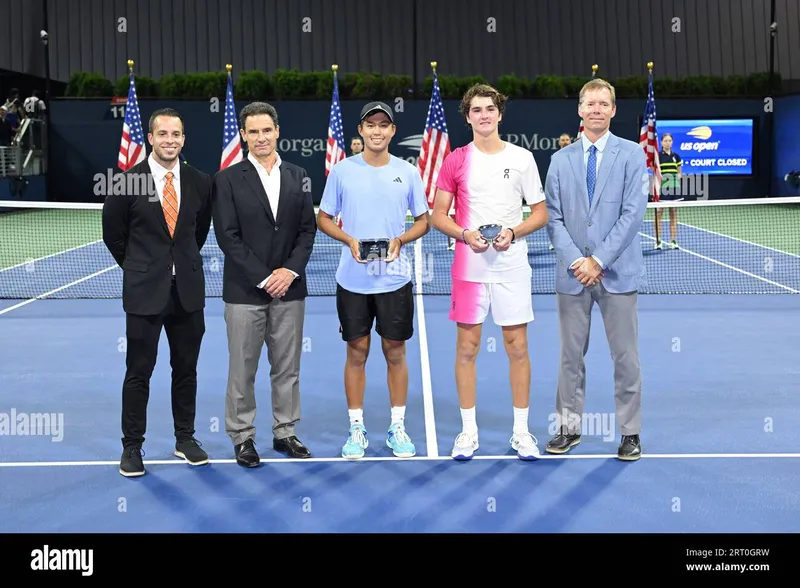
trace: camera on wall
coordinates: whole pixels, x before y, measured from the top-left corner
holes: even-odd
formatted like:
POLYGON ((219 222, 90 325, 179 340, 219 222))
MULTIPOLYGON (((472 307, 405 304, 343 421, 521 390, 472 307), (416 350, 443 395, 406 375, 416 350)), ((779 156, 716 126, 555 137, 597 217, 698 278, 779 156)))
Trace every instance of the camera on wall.
POLYGON ((48 43, 49 36, 47 31, 45 30, 41 30, 40 33, 40 38, 41 42, 45 45, 49 44, 48 43))
POLYGON ((793 170, 785 175, 784 179, 788 186, 796 190, 800 188, 800 171, 795 171, 793 170))

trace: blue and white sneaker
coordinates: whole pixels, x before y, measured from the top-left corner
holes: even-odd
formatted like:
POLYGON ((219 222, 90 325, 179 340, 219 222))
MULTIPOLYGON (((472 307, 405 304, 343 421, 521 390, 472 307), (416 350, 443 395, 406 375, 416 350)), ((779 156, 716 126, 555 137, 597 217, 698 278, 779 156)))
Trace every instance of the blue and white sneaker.
POLYGON ((391 426, 388 432, 386 443, 388 447, 392 449, 395 456, 403 458, 413 457, 416 453, 415 446, 406 432, 403 425, 399 423, 391 426))
POLYGON ((364 457, 365 451, 369 444, 366 430, 363 425, 358 423, 351 426, 349 432, 349 436, 345 444, 342 449, 342 457, 349 459, 359 459, 364 457))
POLYGON ((537 440, 530 432, 515 434, 511 437, 510 442, 514 451, 517 451, 519 458, 523 460, 537 460, 540 456, 540 452, 537 444, 537 440))
POLYGON ((477 433, 473 434, 462 432, 456 437, 451 457, 456 460, 470 460, 479 447, 479 442, 477 433))

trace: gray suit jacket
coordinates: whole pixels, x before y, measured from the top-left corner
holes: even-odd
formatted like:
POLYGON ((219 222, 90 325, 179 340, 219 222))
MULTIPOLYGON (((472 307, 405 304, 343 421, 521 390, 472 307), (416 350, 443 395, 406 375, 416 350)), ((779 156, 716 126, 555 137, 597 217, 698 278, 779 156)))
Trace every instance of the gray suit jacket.
POLYGON ((546 200, 549 217, 547 232, 557 254, 556 291, 565 294, 578 294, 583 288, 569 268, 576 259, 592 255, 602 262, 604 270, 603 284, 610 293, 637 291, 645 274, 640 240, 638 236, 647 208, 649 179, 644 151, 639 144, 610 134, 597 174, 594 198, 590 209, 589 204, 582 142, 578 141, 554 154, 551 160, 545 184, 546 200))

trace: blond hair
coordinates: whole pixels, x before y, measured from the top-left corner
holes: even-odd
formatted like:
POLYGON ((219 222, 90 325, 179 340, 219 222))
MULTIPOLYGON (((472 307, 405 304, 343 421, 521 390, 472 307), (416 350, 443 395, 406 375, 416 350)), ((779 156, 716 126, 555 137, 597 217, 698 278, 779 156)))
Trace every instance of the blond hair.
POLYGON ((582 103, 586 92, 597 90, 608 89, 611 96, 612 105, 616 105, 616 96, 614 87, 607 81, 599 78, 595 78, 586 83, 582 88, 579 95, 579 104, 582 103))

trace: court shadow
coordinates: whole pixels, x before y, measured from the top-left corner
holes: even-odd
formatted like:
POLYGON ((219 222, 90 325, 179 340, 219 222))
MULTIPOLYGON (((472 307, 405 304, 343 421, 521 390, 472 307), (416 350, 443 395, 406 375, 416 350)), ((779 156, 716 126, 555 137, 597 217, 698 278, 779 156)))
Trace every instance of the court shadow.
POLYGON ((392 532, 474 532, 480 524, 475 517, 485 512, 498 492, 492 486, 510 487, 530 495, 561 463, 542 460, 535 462, 524 462, 520 460, 497 460, 489 462, 473 460, 468 462, 452 460, 437 463, 423 472, 406 480, 402 487, 395 490, 404 500, 396 505, 390 517, 385 515, 380 519, 381 531, 392 532))
MULTIPOLYGON (((527 528, 518 528, 518 532, 535 532, 554 533, 563 532, 573 519, 594 500, 628 467, 632 465, 612 458, 604 460, 588 474, 576 483, 571 490, 562 495, 555 503, 530 522, 527 528)), ((565 464, 565 460, 558 460, 565 464)))

